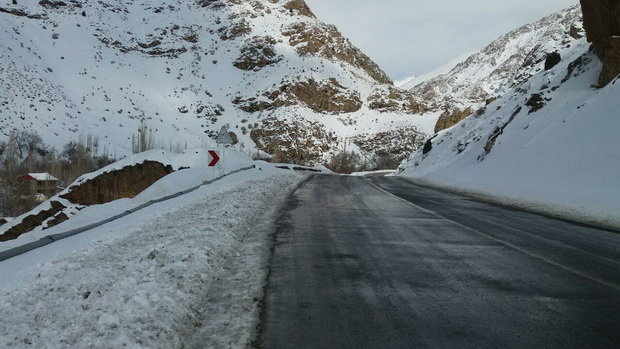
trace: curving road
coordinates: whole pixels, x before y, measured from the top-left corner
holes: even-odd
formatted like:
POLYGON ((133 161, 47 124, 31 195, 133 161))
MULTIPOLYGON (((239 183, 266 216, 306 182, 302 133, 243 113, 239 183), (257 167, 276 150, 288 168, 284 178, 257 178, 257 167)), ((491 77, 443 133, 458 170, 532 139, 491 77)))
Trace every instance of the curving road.
POLYGON ((485 203, 456 195, 417 186, 396 177, 377 177, 315 176, 293 194, 280 218, 266 291, 257 346, 268 348, 495 348, 503 347, 524 348, 608 348, 620 346, 620 234, 485 203))

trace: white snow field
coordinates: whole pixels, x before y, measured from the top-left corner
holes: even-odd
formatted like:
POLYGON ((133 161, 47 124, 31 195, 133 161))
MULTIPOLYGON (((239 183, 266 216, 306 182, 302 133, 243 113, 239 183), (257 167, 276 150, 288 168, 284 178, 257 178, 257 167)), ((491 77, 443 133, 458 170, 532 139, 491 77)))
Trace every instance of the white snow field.
POLYGON ((420 150, 401 166, 400 175, 409 177, 419 183, 467 193, 496 201, 574 220, 616 228, 620 228, 620 155, 618 151, 620 130, 620 82, 616 80, 603 88, 596 88, 601 65, 597 57, 589 51, 589 45, 584 38, 560 48, 561 62, 550 70, 543 70, 544 60, 538 63, 540 71, 524 82, 517 85, 487 107, 452 127, 439 133, 432 141, 432 149, 426 155, 420 150))
POLYGON ((157 204, 105 225, 13 258, 0 263, 0 347, 62 348, 67 347, 134 347, 157 348, 194 347, 242 347, 251 341, 257 319, 257 304, 262 295, 271 229, 278 206, 305 177, 294 172, 264 166, 231 175, 188 194, 157 204))

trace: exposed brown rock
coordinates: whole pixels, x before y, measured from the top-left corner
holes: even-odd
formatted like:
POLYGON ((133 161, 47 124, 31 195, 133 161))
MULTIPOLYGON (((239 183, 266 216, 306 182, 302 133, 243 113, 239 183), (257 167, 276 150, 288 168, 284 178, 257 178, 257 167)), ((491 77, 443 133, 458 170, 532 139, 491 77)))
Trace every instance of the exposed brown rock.
POLYGON ((5 241, 14 239, 25 233, 26 233, 40 226, 43 222, 59 213, 65 208, 60 202, 56 201, 50 201, 51 208, 47 210, 43 210, 36 214, 29 215, 24 218, 22 222, 12 227, 0 236, 0 241, 5 241))
POLYGON ((316 112, 331 114, 351 113, 359 110, 362 106, 362 102, 358 93, 347 89, 336 80, 332 78, 328 80, 319 82, 312 79, 305 81, 299 81, 291 83, 284 83, 279 89, 272 91, 263 93, 262 98, 250 98, 245 100, 238 98, 232 101, 242 110, 249 112, 256 112, 266 110, 271 110, 285 106, 297 105, 303 103, 316 112))
POLYGON ((39 5, 49 8, 57 8, 67 6, 67 5, 65 2, 61 1, 55 1, 45 0, 41 0, 40 2, 39 0, 39 5))
POLYGON ((193 33, 186 35, 182 37, 183 39, 184 40, 191 43, 196 43, 198 42, 198 38, 197 34, 193 33))
POLYGON ((315 16, 308 6, 305 2, 304 0, 294 0, 287 2, 284 7, 288 10, 292 12, 296 12, 296 13, 301 15, 310 17, 315 18, 315 16))
POLYGON ((607 44, 607 47, 603 61, 603 68, 600 75, 599 79, 599 83, 602 87, 607 84, 616 78, 620 73, 620 37, 615 37, 610 39, 607 44))
POLYGON ((583 28, 572 25, 574 26, 571 26, 569 34, 570 34, 572 38, 576 39, 580 39, 584 37, 585 35, 583 28))
POLYGON ((282 56, 276 54, 274 46, 276 42, 272 37, 266 36, 268 37, 254 37, 248 40, 241 49, 241 56, 234 61, 233 65, 241 70, 252 71, 258 71, 266 66, 275 64, 282 60, 282 56))
POLYGON ((102 174, 92 179, 71 188, 69 192, 61 197, 75 204, 88 205, 103 204, 115 200, 123 198, 133 198, 158 180, 172 172, 172 168, 155 161, 146 161, 142 163, 125 167, 121 169, 102 174))
POLYGON ((165 49, 160 49, 156 48, 156 49, 144 52, 142 53, 144 53, 151 56, 161 56, 174 57, 178 57, 178 55, 187 51, 187 49, 185 48, 173 49, 175 48, 165 49))
POLYGON ((152 48, 161 45, 161 41, 157 40, 153 40, 152 42, 148 43, 138 43, 138 45, 142 48, 146 49, 148 48, 152 48))
POLYGON ((426 138, 424 134, 420 132, 414 127, 403 127, 398 129, 372 134, 361 135, 352 138, 352 142, 358 146, 362 150, 369 153, 373 153, 379 156, 389 156, 397 161, 401 161, 409 157, 413 152, 418 150, 424 145, 426 138))
POLYGON ((532 94, 530 98, 526 101, 525 105, 530 107, 529 115, 541 109, 546 105, 545 101, 540 94, 536 93, 532 94))
POLYGON ((459 122, 463 120, 474 113, 471 107, 469 107, 464 110, 461 110, 457 108, 451 109, 447 109, 442 113, 437 122, 434 131, 436 133, 443 130, 453 126, 459 122))
POLYGON ((20 17, 24 17, 32 19, 43 19, 48 17, 44 14, 30 14, 24 11, 19 9, 15 9, 7 8, 0 7, 0 13, 4 13, 9 14, 20 17))
POLYGON ((157 40, 152 41, 148 43, 139 43, 135 46, 129 45, 124 44, 117 40, 113 40, 102 36, 97 36, 100 42, 101 42, 124 53, 135 51, 151 56, 164 56, 173 58, 177 57, 181 54, 187 52, 187 48, 183 47, 177 48, 162 48, 159 46, 163 43, 157 40))
POLYGON ((603 68, 599 79, 599 83, 602 87, 612 81, 620 72, 620 2, 616 0, 581 0, 582 9, 584 18, 584 27, 586 31, 588 41, 593 43, 597 54, 603 63, 603 68))
POLYGON ((485 101, 485 106, 487 106, 492 103, 499 98, 496 96, 488 98, 485 101))
POLYGON ((257 148, 265 152, 273 155, 272 160, 276 162, 287 162, 300 164, 315 165, 320 164, 324 154, 330 151, 332 147, 337 146, 338 142, 338 138, 330 132, 327 132, 322 124, 302 119, 290 121, 284 121, 273 118, 264 119, 259 127, 251 131, 250 135, 257 148))
POLYGON ((69 218, 64 212, 60 212, 47 222, 47 224, 45 228, 43 229, 48 229, 61 223, 68 220, 69 218))
POLYGON ((417 114, 427 112, 428 108, 416 100, 413 94, 409 91, 390 86, 389 87, 377 89, 368 99, 369 104, 368 107, 373 110, 377 110, 381 112, 399 112, 411 114, 417 114))
POLYGON ((230 136, 233 142, 232 144, 234 145, 238 144, 238 136, 233 132, 229 132, 229 136, 230 136))
POLYGON ((327 58, 346 62, 364 71, 377 82, 387 84, 392 84, 392 80, 367 56, 352 44, 337 30, 335 26, 318 23, 311 24, 303 22, 293 24, 283 31, 283 35, 289 37, 290 44, 296 47, 297 54, 308 56, 319 56, 327 58))
POLYGON ((348 90, 335 79, 331 78, 326 82, 319 83, 313 80, 298 83, 290 86, 290 93, 296 97, 302 102, 315 111, 319 112, 336 114, 345 113, 349 113, 357 111, 361 108, 362 104, 358 93, 348 90))
POLYGON ((222 1, 220 0, 200 0, 199 2, 198 0, 198 5, 202 6, 203 7, 207 7, 215 4, 222 5, 222 1))
POLYGON ((240 20, 230 27, 224 27, 219 29, 218 32, 220 35, 220 39, 225 40, 229 40, 251 33, 251 28, 249 24, 246 20, 240 20))

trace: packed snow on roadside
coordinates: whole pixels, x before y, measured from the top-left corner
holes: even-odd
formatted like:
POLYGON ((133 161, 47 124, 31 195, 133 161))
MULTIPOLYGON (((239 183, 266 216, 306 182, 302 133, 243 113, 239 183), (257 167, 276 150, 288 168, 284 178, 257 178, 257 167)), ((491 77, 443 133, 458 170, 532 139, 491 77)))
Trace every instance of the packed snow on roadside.
POLYGON ((367 171, 355 172, 351 173, 351 176, 365 177, 366 176, 387 176, 392 175, 397 171, 395 170, 377 170, 375 171, 367 171))
POLYGON ((401 165, 400 175, 409 177, 420 183, 475 195, 496 201, 574 220, 606 226, 620 228, 620 157, 618 136, 620 131, 620 81, 616 80, 603 88, 595 88, 601 67, 600 61, 589 49, 589 44, 583 38, 576 44, 569 45, 560 51, 562 59, 558 65, 547 71, 542 69, 524 83, 517 86, 476 114, 441 132, 432 139, 432 149, 426 153, 419 151, 407 162, 401 165))
POLYGON ((279 204, 304 177, 294 172, 265 167, 231 175, 188 194, 152 206, 114 222, 13 258, 0 263, 0 347, 30 347, 51 348, 74 347, 215 347, 244 346, 251 340, 257 319, 257 306, 265 277, 270 232, 279 204))

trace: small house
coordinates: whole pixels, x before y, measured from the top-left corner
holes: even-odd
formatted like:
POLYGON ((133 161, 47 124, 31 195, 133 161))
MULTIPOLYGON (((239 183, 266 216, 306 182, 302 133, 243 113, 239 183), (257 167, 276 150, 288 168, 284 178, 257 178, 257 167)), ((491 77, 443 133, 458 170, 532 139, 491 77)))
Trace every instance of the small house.
POLYGON ((20 175, 20 179, 23 180, 27 190, 27 194, 35 197, 39 200, 48 198, 54 195, 57 191, 57 187, 59 179, 53 176, 48 173, 28 173, 21 176, 20 175))

